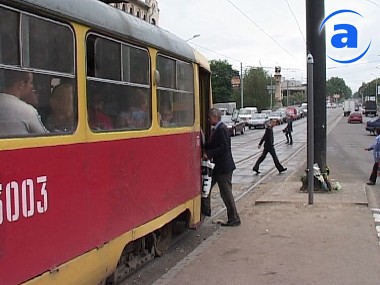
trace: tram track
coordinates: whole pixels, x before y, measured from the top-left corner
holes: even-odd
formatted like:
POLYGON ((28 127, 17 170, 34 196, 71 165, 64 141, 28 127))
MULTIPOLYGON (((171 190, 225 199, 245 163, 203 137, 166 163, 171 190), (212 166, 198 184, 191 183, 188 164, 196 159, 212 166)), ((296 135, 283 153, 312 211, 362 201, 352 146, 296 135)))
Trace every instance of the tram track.
MULTIPOLYGON (((164 256, 149 261, 146 265, 118 284, 121 285, 127 285, 134 284, 138 285, 155 284, 161 284, 159 280, 167 273, 170 268, 175 266, 178 271, 181 266, 185 266, 186 262, 182 263, 185 265, 177 265, 183 260, 189 256, 190 252, 199 247, 218 231, 219 227, 215 224, 215 220, 226 210, 224 205, 221 199, 214 200, 212 206, 212 216, 207 218, 202 222, 202 226, 198 231, 184 230, 173 235, 171 244, 167 252, 164 256)), ((306 124, 301 123, 294 126, 298 130, 293 133, 293 140, 298 143, 291 148, 295 151, 282 160, 281 163, 286 163, 294 158, 307 147, 306 139, 301 137, 306 131, 306 124)), ((245 162, 259 157, 262 152, 256 148, 260 140, 262 135, 261 133, 258 138, 253 136, 258 133, 250 132, 248 135, 252 137, 247 141, 239 143, 239 142, 234 143, 234 147, 251 146, 255 153, 251 153, 241 159, 235 161, 236 167, 241 167, 245 162)), ((276 173, 276 169, 273 165, 264 175, 258 177, 241 192, 235 194, 235 201, 238 202, 242 199, 255 192, 259 185, 265 182, 276 173)), ((338 115, 333 117, 328 118, 328 124, 327 135, 337 125, 342 116, 338 115)), ((275 147, 280 147, 285 144, 286 139, 280 139, 275 143, 275 147)), ((282 128, 275 128, 275 137, 282 134, 282 128)), ((268 191, 268 189, 263 189, 262 192, 268 191)), ((246 132, 245 139, 248 137, 246 132)), ((261 192, 254 195, 262 194, 261 192)), ((306 162, 306 158, 302 163, 306 162)))

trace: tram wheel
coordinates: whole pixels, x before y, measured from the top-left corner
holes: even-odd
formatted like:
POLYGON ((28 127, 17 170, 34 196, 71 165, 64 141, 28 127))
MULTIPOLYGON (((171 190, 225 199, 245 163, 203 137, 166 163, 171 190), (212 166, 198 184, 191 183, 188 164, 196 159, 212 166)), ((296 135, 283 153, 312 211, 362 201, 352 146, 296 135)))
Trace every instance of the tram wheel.
POLYGON ((172 234, 172 223, 168 223, 160 229, 155 232, 154 235, 155 239, 154 244, 155 252, 156 256, 161 256, 166 252, 170 245, 172 234))

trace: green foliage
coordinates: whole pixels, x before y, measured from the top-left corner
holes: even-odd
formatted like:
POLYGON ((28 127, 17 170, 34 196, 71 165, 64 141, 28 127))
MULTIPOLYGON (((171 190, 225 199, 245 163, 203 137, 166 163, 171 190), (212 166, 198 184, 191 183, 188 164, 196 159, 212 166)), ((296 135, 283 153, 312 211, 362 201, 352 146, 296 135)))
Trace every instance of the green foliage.
POLYGON ((363 82, 357 93, 358 93, 358 97, 360 97, 363 95, 364 99, 367 96, 375 96, 376 92, 376 88, 379 83, 379 81, 377 78, 378 82, 376 84, 376 79, 375 79, 367 83, 365 83, 363 82))
POLYGON ((346 85, 344 80, 342 78, 334 77, 333 77, 326 81, 326 91, 328 96, 332 96, 336 94, 338 94, 342 97, 339 97, 344 100, 352 97, 352 90, 346 85))
POLYGON ((282 99, 282 102, 283 106, 287 106, 288 101, 289 103, 289 106, 296 105, 300 105, 304 102, 306 101, 306 94, 305 96, 302 92, 298 92, 290 94, 290 91, 289 94, 289 102, 288 100, 285 95, 282 99))
POLYGON ((233 76, 239 76, 239 71, 233 69, 231 64, 229 64, 227 60, 211 60, 210 63, 211 72, 212 72, 211 78, 213 94, 213 103, 220 102, 225 102, 234 101, 231 80, 233 76))
POLYGON ((256 106, 259 110, 264 109, 268 109, 270 106, 270 94, 267 88, 268 82, 268 78, 270 78, 267 73, 263 68, 254 68, 252 67, 245 70, 244 77, 244 106, 256 106))

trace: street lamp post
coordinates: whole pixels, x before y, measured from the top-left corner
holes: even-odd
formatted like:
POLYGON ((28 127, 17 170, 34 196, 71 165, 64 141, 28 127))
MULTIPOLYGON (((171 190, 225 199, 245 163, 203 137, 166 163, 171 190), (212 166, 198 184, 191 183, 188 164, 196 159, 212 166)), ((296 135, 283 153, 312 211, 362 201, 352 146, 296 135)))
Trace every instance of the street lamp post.
POLYGON ((375 100, 377 105, 378 101, 378 79, 376 75, 372 73, 370 74, 376 76, 376 83, 375 87, 376 85, 375 90, 375 100))
POLYGON ((200 37, 200 34, 196 34, 194 35, 190 38, 184 41, 186 41, 187 42, 195 38, 200 37))
POLYGON ((272 104, 273 100, 273 88, 272 77, 273 79, 272 74, 270 78, 271 82, 271 88, 270 86, 271 90, 271 93, 270 91, 271 96, 270 101, 270 108, 272 111, 273 102, 272 104))
POLYGON ((243 66, 241 61, 240 66, 240 70, 241 68, 240 75, 241 75, 240 82, 240 88, 241 102, 241 106, 239 107, 243 108, 244 106, 244 101, 243 103, 244 98, 243 97, 244 93, 243 80, 243 66))
POLYGON ((287 106, 289 106, 289 88, 288 83, 289 83, 287 79, 286 83, 287 81, 287 106))

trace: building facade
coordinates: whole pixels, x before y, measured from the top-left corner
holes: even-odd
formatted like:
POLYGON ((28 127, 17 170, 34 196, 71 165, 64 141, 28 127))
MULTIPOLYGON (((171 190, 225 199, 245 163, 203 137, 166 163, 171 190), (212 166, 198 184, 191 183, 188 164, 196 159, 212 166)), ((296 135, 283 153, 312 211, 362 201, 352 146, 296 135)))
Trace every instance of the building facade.
POLYGON ((113 2, 109 1, 110 5, 122 10, 148 22, 154 25, 158 25, 159 19, 159 12, 157 0, 127 0, 123 1, 115 1, 113 2))

